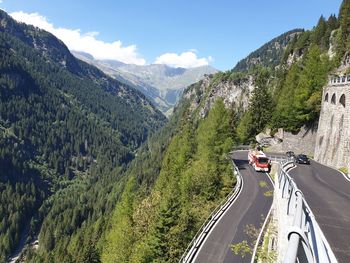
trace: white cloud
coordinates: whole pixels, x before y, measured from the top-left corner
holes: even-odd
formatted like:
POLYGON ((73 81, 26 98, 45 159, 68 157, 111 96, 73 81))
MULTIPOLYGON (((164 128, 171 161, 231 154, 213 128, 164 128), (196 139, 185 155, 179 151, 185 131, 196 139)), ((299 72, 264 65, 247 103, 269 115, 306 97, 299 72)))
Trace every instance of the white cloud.
POLYGON ((63 41, 68 47, 71 50, 81 51, 89 53, 98 59, 111 59, 120 61, 126 63, 141 65, 145 65, 146 61, 138 55, 136 45, 123 46, 121 41, 105 42, 97 39, 98 32, 81 33, 80 29, 71 29, 56 27, 43 16, 37 13, 26 13, 22 11, 14 12, 10 14, 13 18, 21 22, 33 25, 50 32, 63 41))
POLYGON ((166 64, 166 65, 174 67, 191 68, 208 65, 212 61, 212 57, 210 56, 206 58, 198 58, 196 53, 197 51, 193 49, 186 52, 180 53, 182 54, 170 53, 166 53, 156 58, 155 63, 156 64, 166 64))
MULTIPOLYGON (((13 18, 21 22, 33 25, 52 33, 66 44, 70 50, 73 50, 86 52, 98 59, 110 59, 119 61, 130 64, 145 65, 146 61, 138 54, 136 45, 123 46, 121 41, 107 42, 98 39, 99 32, 91 32, 83 33, 78 29, 71 29, 59 27, 56 27, 46 19, 47 18, 37 13, 26 13, 22 11, 14 12, 10 14, 13 18)), ((174 67, 190 68, 207 65, 212 61, 212 57, 198 58, 196 49, 191 49, 180 54, 172 53, 165 53, 156 58, 154 63, 159 64, 165 64, 174 67)), ((1 4, 4 0, 0 0, 1 4)))

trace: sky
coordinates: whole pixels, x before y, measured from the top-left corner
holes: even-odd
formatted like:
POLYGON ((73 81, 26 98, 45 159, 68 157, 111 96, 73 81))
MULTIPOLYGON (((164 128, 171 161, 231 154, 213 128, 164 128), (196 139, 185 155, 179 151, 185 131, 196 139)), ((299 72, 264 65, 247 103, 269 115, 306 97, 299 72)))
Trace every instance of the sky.
POLYGON ((342 0, 190 0, 61 0, 57 1, 41 0, 0 0, 0 8, 12 15, 17 20, 40 27, 54 34, 59 38, 72 50, 83 51, 91 54, 98 59, 111 59, 133 64, 143 65, 155 63, 178 67, 190 68, 198 66, 210 65, 220 70, 231 70, 237 62, 273 38, 285 32, 295 28, 313 29, 322 14, 327 18, 332 14, 337 14, 342 0))

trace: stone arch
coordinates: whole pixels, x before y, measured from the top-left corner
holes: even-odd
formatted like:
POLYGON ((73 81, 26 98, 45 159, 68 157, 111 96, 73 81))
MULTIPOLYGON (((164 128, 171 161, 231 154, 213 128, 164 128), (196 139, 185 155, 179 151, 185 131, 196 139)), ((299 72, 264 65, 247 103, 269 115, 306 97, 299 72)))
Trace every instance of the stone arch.
POLYGON ((342 94, 339 100, 339 103, 344 107, 345 107, 346 99, 345 94, 342 94))
POLYGON ((325 101, 328 102, 329 94, 327 92, 325 96, 325 101))
POLYGON ((335 92, 332 96, 331 101, 332 104, 336 104, 336 96, 335 92))

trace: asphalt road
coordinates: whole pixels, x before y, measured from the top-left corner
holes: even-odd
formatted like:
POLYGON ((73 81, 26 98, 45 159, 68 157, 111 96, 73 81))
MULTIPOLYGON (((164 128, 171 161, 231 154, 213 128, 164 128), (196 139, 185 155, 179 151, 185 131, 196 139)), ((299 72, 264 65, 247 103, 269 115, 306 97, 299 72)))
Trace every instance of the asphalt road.
POLYGON ((334 253, 339 262, 350 262, 350 182, 345 179, 342 174, 335 170, 313 161, 311 161, 311 165, 299 165, 288 173, 294 178, 297 185, 303 193, 307 202, 315 215, 317 221, 320 226, 334 253))
POLYGON ((263 195, 269 191, 273 191, 273 185, 265 173, 258 173, 248 164, 247 151, 233 153, 233 159, 235 163, 240 170, 243 178, 243 187, 237 199, 220 219, 209 234, 200 249, 194 261, 199 263, 234 262, 250 262, 252 256, 248 255, 243 258, 232 253, 229 245, 239 243, 245 240, 250 240, 250 238, 245 232, 246 226, 251 224, 260 229, 271 206, 273 197, 263 195))

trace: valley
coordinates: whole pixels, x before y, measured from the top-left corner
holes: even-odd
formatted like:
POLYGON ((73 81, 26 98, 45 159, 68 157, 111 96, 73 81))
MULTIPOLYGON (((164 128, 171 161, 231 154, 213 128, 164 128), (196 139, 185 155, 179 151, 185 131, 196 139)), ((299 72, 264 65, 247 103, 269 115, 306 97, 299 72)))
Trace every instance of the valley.
POLYGON ((108 60, 97 60, 92 55, 82 52, 72 51, 72 54, 78 58, 100 69, 105 73, 110 76, 137 89, 147 96, 168 118, 172 114, 173 109, 180 98, 184 89, 190 85, 200 81, 206 75, 214 74, 218 72, 217 70, 209 66, 204 66, 186 69, 184 68, 175 68, 160 64, 154 64, 141 66, 139 65, 126 64, 118 61, 108 60))
MULTIPOLYGON (((179 63, 181 56, 171 53, 156 58, 175 57, 176 63, 161 64, 153 63, 135 64, 115 59, 96 58, 95 54, 71 49, 64 42, 48 31, 17 21, 4 10, 0 11, 0 262, 83 262, 177 262, 184 257, 193 238, 227 197, 237 185, 238 171, 243 179, 241 192, 208 235, 192 262, 250 262, 254 248, 250 247, 254 240, 243 230, 248 223, 257 231, 268 216, 276 189, 265 174, 255 172, 246 159, 246 151, 232 152, 235 147, 247 144, 250 149, 264 143, 264 150, 277 151, 284 157, 286 151, 296 151, 348 173, 347 147, 349 143, 347 122, 338 113, 344 116, 348 113, 347 100, 340 100, 339 86, 347 97, 349 86, 347 82, 332 85, 331 79, 341 79, 350 73, 350 0, 343 0, 338 15, 320 16, 316 25, 310 29, 293 29, 273 38, 241 60, 231 69, 221 72, 210 65, 211 57, 196 58, 196 63, 179 63), (245 240, 247 257, 243 258, 234 248, 245 240), (337 95, 338 100, 326 99, 326 92, 337 95), (329 141, 326 148, 322 138, 329 141)), ((327 169, 313 161, 311 168, 296 166, 291 174, 309 199, 322 228, 330 222, 317 210, 319 199, 315 199, 314 188, 319 188, 346 209, 348 205, 339 201, 345 193, 339 191, 347 186, 338 185, 331 191, 321 182, 337 173, 322 173, 327 169), (315 172, 313 167, 317 167, 323 172, 315 172)), ((346 242, 338 246, 335 237, 327 232, 340 259, 347 261, 346 242)), ((94 33, 83 35, 77 28, 76 33, 87 39, 95 37, 94 33)), ((186 53, 198 54, 194 50, 186 53)))

